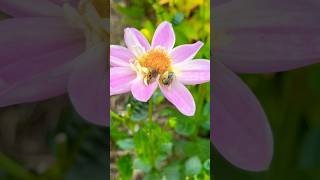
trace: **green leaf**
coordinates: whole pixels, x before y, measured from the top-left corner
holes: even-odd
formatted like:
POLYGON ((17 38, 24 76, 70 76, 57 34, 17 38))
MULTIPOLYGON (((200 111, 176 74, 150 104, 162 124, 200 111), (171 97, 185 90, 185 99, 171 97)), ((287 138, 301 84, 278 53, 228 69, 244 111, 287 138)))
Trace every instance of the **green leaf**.
POLYGON ((167 156, 163 155, 161 155, 156 158, 155 167, 157 170, 160 170, 164 164, 164 163, 167 158, 167 156))
POLYGON ((131 97, 130 97, 128 101, 128 107, 131 108, 127 111, 130 112, 130 119, 134 121, 139 121, 146 120, 148 116, 148 103, 144 102, 142 102, 138 101, 131 97))
POLYGON ((165 153, 166 154, 170 155, 172 151, 173 143, 169 142, 167 143, 165 143, 161 144, 161 151, 165 153))
POLYGON ((197 175, 201 172, 202 166, 201 162, 199 158, 200 157, 195 156, 190 158, 186 161, 185 166, 185 174, 188 176, 192 176, 197 175))
MULTIPOLYGON (((211 113, 210 110, 210 102, 208 101, 207 100, 203 108, 203 113, 202 118, 204 118, 200 121, 201 125, 205 130, 210 131, 211 126, 209 125, 211 125, 210 114, 211 113)), ((206 91, 209 92, 209 90, 206 91)))
POLYGON ((134 161, 134 168, 142 171, 145 173, 146 173, 150 172, 151 168, 152 168, 150 164, 146 161, 144 161, 138 158, 137 157, 134 161))
POLYGON ((127 132, 121 131, 119 129, 120 125, 121 127, 122 121, 120 120, 115 119, 112 115, 111 117, 110 124, 110 133, 111 139, 117 141, 115 140, 127 138, 128 134, 127 132))
POLYGON ((208 139, 201 138, 197 139, 195 143, 193 148, 196 149, 196 152, 199 157, 201 160, 205 160, 210 158, 210 146, 211 148, 210 140, 208 139))
POLYGON ((164 99, 164 98, 163 94, 159 91, 161 90, 156 90, 152 97, 153 103, 156 105, 158 105, 162 103, 164 99))
POLYGON ((119 147, 120 148, 124 150, 130 150, 134 149, 134 142, 132 138, 130 138, 126 139, 118 140, 116 143, 119 147))
POLYGON ((177 121, 175 117, 169 117, 167 121, 167 125, 171 128, 175 129, 176 127, 176 125, 177 121))
POLYGON ((300 166, 305 169, 318 168, 320 168, 320 153, 319 155, 320 149, 320 140, 319 142, 320 136, 320 128, 314 128, 308 132, 304 140, 300 157, 300 166))
POLYGON ((205 169, 210 172, 210 159, 207 159, 204 163, 203 165, 204 169, 205 169))
POLYGON ((163 172, 163 176, 167 179, 165 180, 176 180, 180 179, 180 167, 178 163, 174 163, 176 164, 171 164, 164 168, 163 172))
MULTIPOLYGON (((117 127, 111 126, 110 129, 110 135, 113 140, 122 139, 127 137, 128 136, 126 132, 120 131, 119 131, 117 127)), ((111 123, 112 125, 112 122, 111 123)))
POLYGON ((163 180, 162 176, 160 176, 162 175, 156 172, 152 172, 154 173, 146 174, 143 179, 144 180, 163 180))
POLYGON ((126 180, 131 180, 131 179, 133 172, 132 163, 132 159, 130 155, 127 155, 120 157, 117 162, 117 165, 121 179, 126 180))
POLYGON ((174 148, 175 154, 181 158, 189 157, 194 156, 198 156, 202 161, 206 160, 210 158, 210 140, 201 138, 199 138, 194 141, 194 142, 182 140, 178 141, 175 142, 175 146, 174 148))
POLYGON ((142 160, 146 161, 153 166, 156 165, 156 158, 160 156, 166 156, 169 154, 171 154, 171 150, 172 146, 170 143, 172 138, 171 134, 160 127, 159 124, 155 123, 151 123, 141 128, 138 132, 134 134, 134 139, 135 151, 138 157, 142 160))
POLYGON ((196 124, 195 124, 193 119, 191 118, 187 118, 179 117, 177 120, 176 129, 175 129, 178 134, 186 136, 191 136, 194 132, 195 134, 196 128, 196 124))
POLYGON ((142 17, 144 14, 144 9, 143 7, 135 6, 125 7, 121 6, 117 6, 116 9, 121 13, 126 15, 126 16, 138 18, 142 17))
POLYGON ((193 135, 196 131, 197 126, 196 125, 194 117, 185 116, 175 109, 171 108, 168 108, 164 111, 162 111, 162 115, 171 116, 168 122, 170 127, 175 127, 175 131, 179 134, 185 136, 189 136, 193 135))
POLYGON ((184 14, 180 12, 177 12, 174 17, 173 20, 173 24, 175 25, 179 24, 183 21, 184 17, 184 14))

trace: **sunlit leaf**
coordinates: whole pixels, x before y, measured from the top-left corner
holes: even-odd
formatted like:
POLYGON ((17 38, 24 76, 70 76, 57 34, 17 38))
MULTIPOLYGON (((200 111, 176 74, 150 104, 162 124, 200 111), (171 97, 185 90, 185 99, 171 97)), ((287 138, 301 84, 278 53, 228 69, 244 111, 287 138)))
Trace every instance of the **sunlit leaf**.
POLYGON ((173 163, 175 164, 171 164, 165 167, 163 171, 163 175, 166 179, 167 180, 175 180, 180 179, 180 165, 177 163, 173 163))
POLYGON ((130 155, 127 155, 120 157, 117 162, 117 165, 121 179, 124 180, 131 180, 131 179, 133 172, 133 168, 132 159, 130 155))
POLYGON ((138 158, 137 157, 134 161, 134 168, 142 171, 146 173, 150 172, 150 171, 152 167, 150 163, 149 165, 149 162, 143 160, 138 158))
POLYGON ((175 129, 177 133, 181 135, 188 136, 192 135, 195 131, 196 130, 196 126, 193 119, 191 118, 187 118, 179 117, 177 120, 176 129, 175 129))
POLYGON ((205 169, 210 172, 210 159, 209 159, 205 161, 203 165, 204 169, 205 169))
POLYGON ((191 176, 197 175, 201 172, 202 166, 200 159, 196 156, 190 158, 186 161, 185 166, 185 171, 186 175, 191 176))
POLYGON ((132 150, 134 147, 134 143, 132 138, 130 138, 126 139, 118 140, 116 143, 121 149, 126 150, 132 150))

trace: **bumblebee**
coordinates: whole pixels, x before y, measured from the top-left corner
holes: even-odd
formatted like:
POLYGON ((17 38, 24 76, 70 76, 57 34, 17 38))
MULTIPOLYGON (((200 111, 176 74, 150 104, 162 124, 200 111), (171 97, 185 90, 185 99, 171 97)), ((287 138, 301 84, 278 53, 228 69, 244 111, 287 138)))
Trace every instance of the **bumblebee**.
POLYGON ((144 81, 146 82, 144 83, 148 85, 154 82, 157 78, 159 73, 158 72, 156 69, 151 69, 150 71, 149 69, 147 73, 146 73, 144 81))
POLYGON ((161 81, 161 83, 166 86, 172 85, 171 84, 173 81, 175 77, 175 76, 174 72, 167 72, 169 71, 165 72, 162 76, 161 81))

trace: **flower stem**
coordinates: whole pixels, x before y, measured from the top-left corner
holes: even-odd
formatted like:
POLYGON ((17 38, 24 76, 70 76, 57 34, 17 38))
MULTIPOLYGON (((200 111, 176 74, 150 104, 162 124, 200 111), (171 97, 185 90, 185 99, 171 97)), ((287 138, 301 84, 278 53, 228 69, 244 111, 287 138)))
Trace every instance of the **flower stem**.
POLYGON ((124 121, 124 118, 123 118, 116 113, 112 111, 110 111, 111 118, 114 118, 115 120, 124 121))
POLYGON ((0 169, 1 169, 14 177, 18 179, 25 180, 32 180, 39 179, 35 175, 25 169, 17 163, 12 160, 2 153, 0 153, 0 169))
POLYGON ((203 109, 203 104, 205 97, 206 93, 207 95, 205 87, 201 86, 199 86, 199 94, 197 102, 197 111, 195 117, 196 115, 196 120, 202 119, 200 117, 203 112, 202 107, 203 109))
POLYGON ((153 110, 153 105, 152 96, 149 101, 149 107, 148 111, 149 109, 148 114, 148 118, 149 122, 152 122, 153 110))

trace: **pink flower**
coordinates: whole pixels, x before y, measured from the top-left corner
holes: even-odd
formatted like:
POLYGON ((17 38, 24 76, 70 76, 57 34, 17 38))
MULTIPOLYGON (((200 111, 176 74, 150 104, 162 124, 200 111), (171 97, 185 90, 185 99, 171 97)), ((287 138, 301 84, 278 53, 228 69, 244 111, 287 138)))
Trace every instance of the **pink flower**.
POLYGON ((78 1, 74 0, 68 1, 70 4, 63 0, 30 0, 26 1, 16 0, 0 0, 0 10, 14 17, 0 21, 0 107, 16 104, 44 100, 56 96, 68 93, 72 103, 81 116, 94 123, 106 125, 106 91, 107 93, 105 82, 106 52, 107 44, 106 40, 107 32, 103 22, 104 18, 100 17, 91 3, 87 2, 78 5, 83 9, 80 13, 77 9, 78 1))
POLYGON ((210 81, 210 64, 208 60, 200 59, 192 60, 204 43, 198 41, 193 44, 186 44, 174 48, 175 39, 175 35, 171 24, 167 22, 162 22, 157 28, 153 37, 151 45, 141 33, 136 28, 129 28, 125 29, 124 37, 127 48, 115 45, 110 45, 110 59, 111 63, 110 76, 110 94, 113 95, 125 93, 131 91, 135 99, 145 102, 148 101, 158 86, 166 98, 182 113, 189 116, 194 115, 196 109, 194 100, 191 93, 184 85, 192 85, 204 83, 210 81))
POLYGON ((267 169, 271 162, 273 155, 273 144, 272 133, 266 116, 259 102, 251 91, 234 72, 245 73, 266 73, 284 71, 320 62, 319 9, 315 2, 311 1, 285 0, 280 1, 274 0, 242 0, 238 1, 230 0, 224 0, 220 5, 213 3, 213 21, 216 34, 214 35, 213 44, 214 49, 213 76, 214 91, 213 114, 214 118, 211 124, 211 138, 212 142, 220 153, 229 161, 235 165, 243 169, 255 171, 259 171, 267 169))

